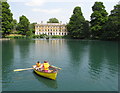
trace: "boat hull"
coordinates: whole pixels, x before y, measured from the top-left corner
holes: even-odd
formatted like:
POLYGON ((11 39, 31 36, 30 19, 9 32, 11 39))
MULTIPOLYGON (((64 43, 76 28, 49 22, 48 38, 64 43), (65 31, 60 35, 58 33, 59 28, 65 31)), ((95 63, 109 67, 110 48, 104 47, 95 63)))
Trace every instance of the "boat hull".
POLYGON ((35 69, 34 68, 34 72, 39 75, 53 80, 56 80, 57 74, 57 72, 51 73, 50 73, 39 71, 35 69))

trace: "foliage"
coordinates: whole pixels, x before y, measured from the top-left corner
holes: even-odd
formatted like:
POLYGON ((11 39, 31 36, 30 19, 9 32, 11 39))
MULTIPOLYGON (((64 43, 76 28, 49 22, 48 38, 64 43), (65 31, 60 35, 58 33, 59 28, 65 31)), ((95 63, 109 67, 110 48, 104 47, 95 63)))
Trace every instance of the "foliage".
POLYGON ((16 31, 17 25, 18 24, 16 19, 13 19, 12 23, 11 21, 12 26, 12 30, 15 31, 16 31))
POLYGON ((47 35, 46 34, 42 34, 41 33, 40 38, 46 38, 47 35))
POLYGON ((85 39, 86 37, 87 39, 90 38, 90 28, 89 24, 90 24, 88 20, 86 20, 83 25, 84 29, 83 34, 85 39))
POLYGON ((52 35, 52 38, 62 38, 62 36, 58 35, 52 35))
MULTIPOLYGON (((12 18, 13 14, 12 15, 11 10, 8 8, 10 7, 8 3, 6 2, 2 2, 2 18, 1 16, 2 20, 2 33, 3 37, 5 34, 9 34, 11 31, 12 27, 12 23, 11 23, 13 20, 13 16, 12 18)), ((1 1, 0 3, 1 5, 1 1)))
POLYGON ((26 36, 30 36, 34 33, 31 31, 27 31, 26 34, 26 36))
POLYGON ((36 23, 33 23, 29 24, 29 28, 31 32, 32 31, 34 34, 35 32, 35 24, 38 24, 36 23))
POLYGON ((29 29, 29 25, 30 23, 26 16, 22 15, 23 16, 19 17, 19 22, 17 28, 18 31, 21 31, 21 34, 25 35, 27 31, 31 30, 29 29))
POLYGON ((93 39, 99 39, 100 38, 102 33, 103 33, 103 27, 108 19, 107 14, 108 16, 108 14, 105 9, 105 5, 104 7, 103 2, 95 2, 95 3, 92 8, 93 12, 91 15, 91 22, 90 20, 91 26, 91 34, 93 39))
POLYGON ((33 38, 40 38, 40 35, 32 35, 33 38))
POLYGON ((48 22, 47 20, 47 23, 59 23, 58 19, 54 18, 50 18, 48 22))
POLYGON ((108 20, 105 25, 104 28, 104 33, 102 35, 101 39, 110 40, 120 40, 120 4, 116 4, 118 5, 115 5, 113 10, 112 10, 110 15, 109 16, 108 20))
POLYGON ((69 31, 69 35, 73 38, 84 38, 84 30, 85 18, 84 18, 80 7, 75 7, 73 11, 73 15, 72 15, 68 24, 67 25, 67 30, 69 31))

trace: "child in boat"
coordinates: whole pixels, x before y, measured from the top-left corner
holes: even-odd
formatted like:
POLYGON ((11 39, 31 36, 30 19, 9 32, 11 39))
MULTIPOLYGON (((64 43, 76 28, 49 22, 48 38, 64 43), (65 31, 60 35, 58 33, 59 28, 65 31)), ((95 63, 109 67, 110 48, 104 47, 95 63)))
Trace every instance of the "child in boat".
POLYGON ((39 70, 41 66, 41 63, 38 61, 34 67, 36 70, 39 70))

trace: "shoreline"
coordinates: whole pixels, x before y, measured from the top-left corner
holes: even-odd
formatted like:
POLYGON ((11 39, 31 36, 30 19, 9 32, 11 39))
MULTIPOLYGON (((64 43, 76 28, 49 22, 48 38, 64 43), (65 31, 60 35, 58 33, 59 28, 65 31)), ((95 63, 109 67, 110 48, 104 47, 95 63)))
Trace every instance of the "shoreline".
POLYGON ((0 38, 0 40, 10 40, 10 38, 0 38))

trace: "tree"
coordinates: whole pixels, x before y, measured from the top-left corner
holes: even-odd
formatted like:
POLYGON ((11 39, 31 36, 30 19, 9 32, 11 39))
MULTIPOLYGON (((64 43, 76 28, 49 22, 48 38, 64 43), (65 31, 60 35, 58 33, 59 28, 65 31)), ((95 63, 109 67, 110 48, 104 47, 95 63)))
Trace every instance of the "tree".
POLYGON ((90 24, 88 20, 86 20, 83 25, 84 29, 83 34, 85 38, 89 38, 90 36, 90 28, 89 24, 90 24))
POLYGON ((17 25, 18 24, 16 19, 13 19, 12 24, 12 30, 15 31, 16 31, 17 25))
POLYGON ((54 18, 50 18, 48 22, 47 20, 47 23, 59 23, 58 19, 54 18))
POLYGON ((12 18, 13 14, 12 15, 11 10, 8 8, 10 7, 8 3, 7 2, 0 2, 0 5, 2 3, 2 35, 4 36, 6 34, 10 34, 12 27, 11 21, 12 23, 13 20, 13 16, 12 18))
POLYGON ((113 10, 111 10, 111 13, 108 18, 108 22, 107 20, 105 27, 104 25, 104 32, 102 36, 102 39, 109 40, 120 40, 120 4, 116 4, 118 5, 115 5, 113 10))
POLYGON ((73 15, 72 15, 68 24, 67 25, 67 30, 69 31, 69 35, 73 38, 84 38, 84 28, 85 18, 83 16, 81 9, 81 7, 77 7, 79 6, 75 7, 73 11, 73 15))
POLYGON ((103 33, 103 27, 105 24, 108 18, 107 16, 108 14, 105 9, 105 5, 104 7, 103 2, 95 2, 95 3, 92 8, 93 12, 91 15, 91 23, 90 21, 91 25, 91 34, 93 39, 99 39, 100 38, 102 33, 103 33))
POLYGON ((35 33, 35 24, 38 24, 36 23, 31 23, 29 26, 30 31, 33 33, 35 33))
POLYGON ((25 35, 27 31, 31 30, 29 29, 29 25, 30 23, 26 16, 22 15, 23 16, 19 17, 19 22, 17 28, 18 32, 19 30, 21 34, 25 35))

